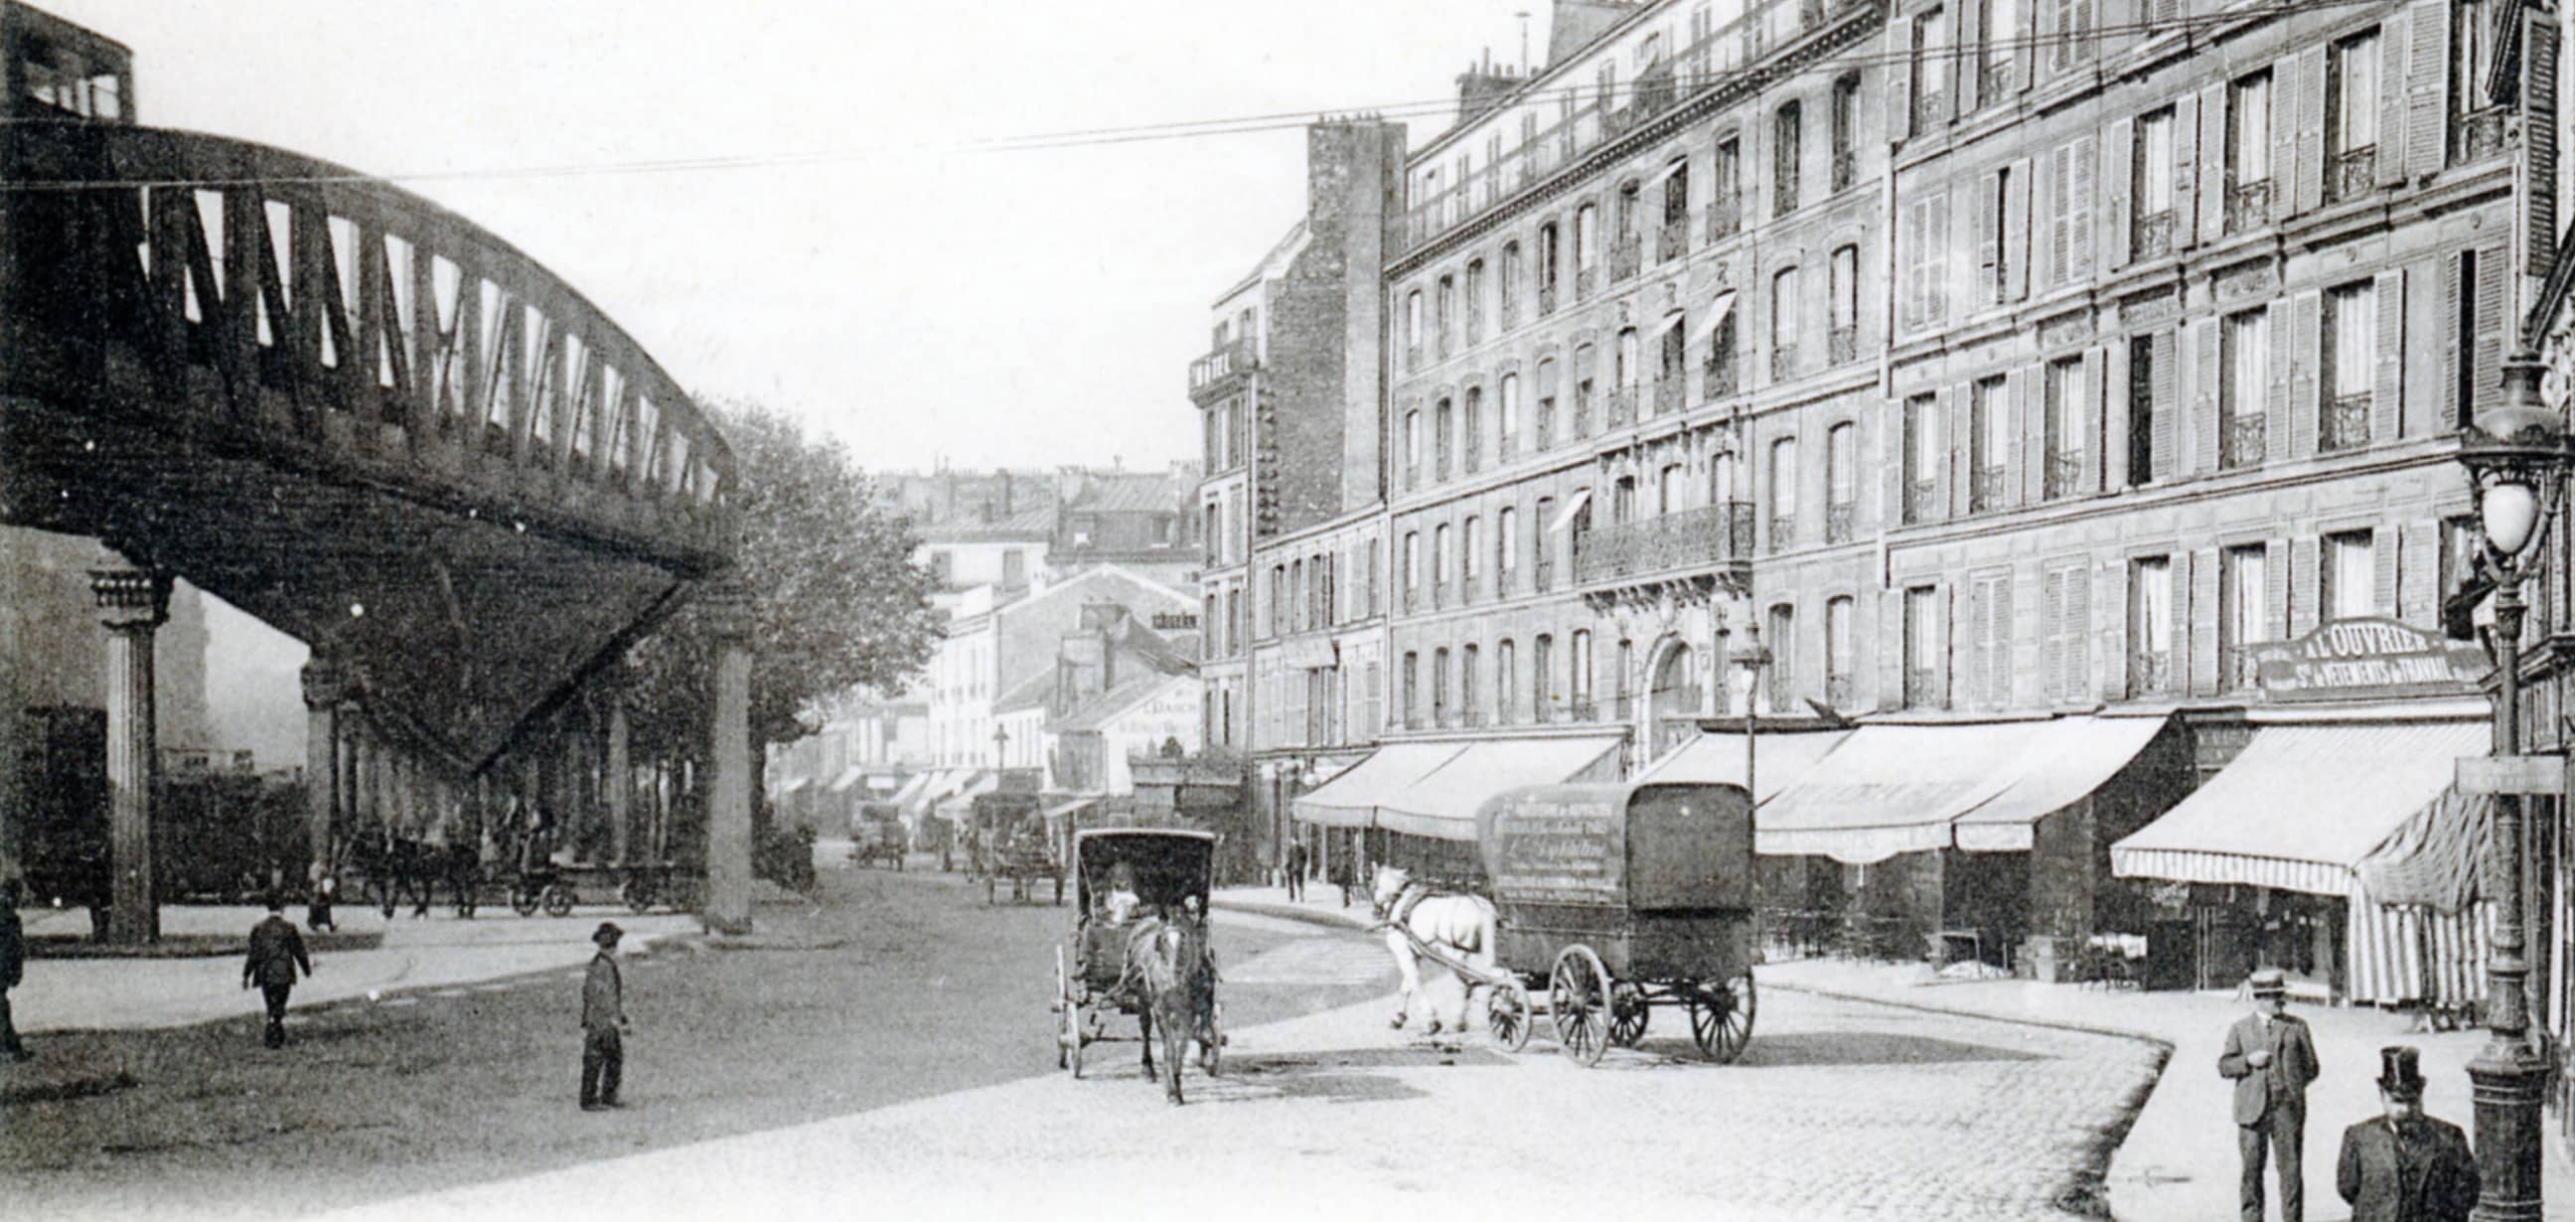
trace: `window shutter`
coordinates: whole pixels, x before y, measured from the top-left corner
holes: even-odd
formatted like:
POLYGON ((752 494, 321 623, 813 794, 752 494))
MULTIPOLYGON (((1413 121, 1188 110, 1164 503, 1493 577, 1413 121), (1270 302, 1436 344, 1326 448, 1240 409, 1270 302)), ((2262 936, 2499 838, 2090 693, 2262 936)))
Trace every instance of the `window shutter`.
MULTIPOLYGON (((2180 382, 2178 331, 2166 330, 2153 335, 2150 404, 2151 477, 2156 483, 2170 481, 2180 472, 2178 438, 2179 397, 2186 383, 2180 382)), ((2215 347, 2215 321, 2204 318, 2192 323, 2195 349, 2215 347)), ((2214 365, 2214 355, 2207 358, 2214 365)))
POLYGON ((2069 181, 2071 173, 2073 146, 2068 145, 2049 150, 2046 177, 2043 187, 2043 207, 2046 236, 2042 256, 2045 261, 2041 271, 2041 284, 2053 286, 2069 279, 2071 254, 2069 181))
POLYGON ((2325 171, 2325 87, 2327 46, 2320 45, 2307 48, 2297 56, 2296 88, 2299 98, 2299 121, 2296 128, 2297 158, 2294 169, 2294 206, 2297 212, 2313 211, 2322 206, 2325 171))
POLYGON ((2012 654, 2015 639, 2013 629, 2012 582, 2008 573, 1990 580, 1991 634, 1989 641, 1989 703, 1999 707, 2007 707, 2013 703, 2012 681, 2017 669, 2012 654))
POLYGON ((2376 348, 2370 426, 2373 442, 2384 445, 2398 439, 2405 349, 2404 273, 2401 269, 2379 272, 2374 281, 2376 348))
POLYGON ((1981 577, 1970 582, 1968 663, 1963 690, 1973 701, 1984 702, 1990 690, 1991 676, 2002 667, 1994 652, 1994 583, 1981 577))
POLYGON ((2223 81, 2203 87, 2199 104, 2200 128, 2198 138, 2199 160, 2197 238, 2203 242, 2216 242, 2223 233, 2227 189, 2226 166, 2227 83, 2223 81))
MULTIPOLYGON (((2094 204, 2099 167, 2097 161, 2100 144, 2094 136, 2088 134, 2071 142, 2069 187, 2067 196, 2069 256, 2069 281, 2090 275, 2094 269, 2099 248, 2099 233, 2094 204)), ((2123 169, 2118 176, 2124 184, 2127 176, 2123 169)))
POLYGON ((2440 626, 2440 564, 2439 523, 2429 520, 2404 522, 2400 528, 2399 591, 2396 613, 2401 620, 2419 628, 2438 631, 2440 626))
POLYGON ((2207 695, 2217 692, 2219 675, 2218 626, 2218 597, 2219 553, 2214 547, 2194 550, 2189 556, 2191 572, 2191 599, 2187 610, 2177 607, 2177 615, 2186 615, 2190 625, 2189 690, 2195 694, 2207 695))
POLYGON ((2009 392, 2009 430, 2007 434, 2005 507, 2037 503, 2041 496, 2040 476, 2042 447, 2037 440, 2039 422, 2032 385, 2034 370, 2027 366, 2009 371, 2007 384, 2009 392))
POLYGON ((2301 94, 2298 86, 2300 57, 2294 53, 2275 61, 2270 94, 2273 149, 2271 161, 2273 180, 2269 209, 2271 219, 2276 223, 2291 215, 2295 207, 2295 185, 2297 178, 2299 131, 2307 117, 2301 108, 2301 94))
MULTIPOLYGON (((2440 171, 2445 165, 2449 17, 2453 0, 2415 0, 2407 6, 2407 67, 2403 79, 2404 117, 2402 132, 2402 162, 2406 175, 2420 177, 2440 171)), ((2391 139, 2395 133, 2383 127, 2383 139, 2391 139)), ((2384 29, 2394 29, 2393 21, 2384 29)))
POLYGON ((2508 326, 2505 309, 2507 281, 2510 274, 2505 244, 2497 243, 2478 248, 2476 262, 2476 279, 2473 417, 2501 404, 2501 365, 2508 326))
MULTIPOLYGON (((2301 459, 2313 456, 2317 449, 2322 398, 2322 381, 2318 367, 2321 351, 2322 294, 2317 290, 2299 292, 2288 302, 2293 346, 2289 384, 2290 458, 2301 459)), ((2280 304, 2276 302, 2274 334, 2279 335, 2280 304)))
POLYGON ((2089 631, 2091 600, 2089 569, 2080 563, 2061 571, 2066 583, 2066 605, 2067 621, 2063 627, 2064 648, 2060 661, 2062 669, 2059 677, 2061 690, 2068 699, 2081 700, 2086 699, 2089 650, 2089 631))
POLYGON ((2401 84, 2405 77, 2409 23, 2394 13, 2378 30, 2379 65, 2376 84, 2378 92, 2376 179, 2380 185, 2393 185, 2404 182, 2406 160, 2402 134, 2406 120, 2406 93, 2401 84))
POLYGON ((2133 120, 2124 118, 2109 125, 2105 130, 2100 178, 2108 201, 2109 251, 2105 264, 2106 269, 2118 269, 2130 262, 2131 242, 2131 167, 2134 156, 2133 120))
POLYGON ((2193 321, 2188 383, 2189 395, 2187 414, 2178 419, 2175 467, 2178 473, 2201 474, 2217 469, 2217 422, 2220 398, 2220 381, 2226 374, 2221 366, 2220 319, 2206 318, 2193 321))
POLYGON ((2375 614, 2393 617, 2398 614, 2398 591, 2400 568, 2403 558, 2403 533, 2397 525, 2390 523, 2381 526, 2373 532, 2373 568, 2374 586, 2372 607, 2375 614))
POLYGON ((1962 517, 1969 512, 1970 475, 1974 460, 1968 455, 1969 439, 1968 418, 1971 414, 1968 405, 1972 391, 1952 386, 1942 391, 1941 425, 1948 433, 1948 457, 1949 487, 1941 500, 1950 507, 1950 517, 1962 517))
POLYGON ((1902 587, 1881 591, 1882 612, 1878 619, 1878 708, 1882 711, 1893 711, 1903 707, 1905 646, 1904 591, 1902 587))
POLYGON ((2113 436, 2125 437, 2125 431, 2106 437, 2104 408, 2107 366, 2104 349, 2097 347, 2085 351, 2077 389, 2082 432, 2077 442, 2082 448, 2078 490, 2087 494, 2103 491, 2105 459, 2113 436))
POLYGON ((2007 301, 2019 301, 2028 297, 2030 278, 2030 209, 2032 160, 2020 159, 2011 163, 2005 203, 2004 229, 2006 280, 2003 289, 2007 301))
POLYGON ((2069 619, 2067 603, 2067 574, 2062 570, 2048 570, 2043 577, 2046 625, 2041 657, 2042 694, 2045 701, 2054 704, 2069 697, 2064 685, 2064 655, 2066 651, 2065 635, 2069 619))
POLYGON ((1863 419, 1876 421, 1875 426, 1865 423, 1859 426, 1874 432, 1879 454, 1879 467, 1882 472, 1881 500, 1874 519, 1883 526, 1892 527, 1903 523, 1905 464, 1905 421, 1908 411, 1904 398, 1896 400, 1894 411, 1874 414, 1863 419))
POLYGON ((2190 671, 2192 636, 2191 589, 2192 554, 2176 550, 2168 558, 2168 576, 2171 582, 2168 673, 2171 690, 2177 693, 2185 691, 2190 671))
POLYGON ((1973 220, 1975 248, 1977 252, 1977 270, 1974 290, 1963 303, 1963 313, 1995 302, 1996 266, 2002 254, 1996 204, 1997 175, 1991 172, 1974 179, 1974 198, 1970 210, 1973 220))
POLYGON ((2463 251, 2450 251, 2441 256, 2440 330, 2439 335, 2441 382, 2435 402, 2439 405, 2430 424, 2431 432, 2438 434, 2454 431, 2464 406, 2459 402, 2460 362, 2464 357, 2455 338, 2457 322, 2462 310, 2460 274, 2463 251))
POLYGON ((2014 92, 2028 92, 2034 81, 2035 46, 2040 41, 2035 35, 2039 27, 2040 15, 2036 10, 2046 7, 2043 0, 2021 0, 2022 6, 2020 26, 2011 53, 2014 92))
POLYGON ((2265 544, 2265 588, 2263 606, 2265 638, 2278 641, 2290 639, 2288 595, 2292 547, 2287 541, 2275 540, 2265 544))
POLYGON ((2105 663, 2095 672, 2096 689, 2103 700, 2118 700, 2126 697, 2127 617, 2129 606, 2129 571, 2124 564, 2105 573, 2105 581, 2093 584, 2092 606, 2097 629, 2092 638, 2104 646, 2098 653, 2105 663))
POLYGON ((2289 620, 2285 639, 2292 639, 2316 627, 2319 611, 2319 541, 2313 537, 2294 540, 2291 545, 2291 568, 2289 594, 2289 620))
MULTIPOLYGON (((2293 323, 2290 300, 2277 298, 2268 308, 2266 329, 2270 355, 2271 377, 2267 388, 2266 419, 2266 459, 2275 462, 2286 459, 2294 452, 2292 433, 2296 399, 2292 386, 2298 372, 2293 368, 2293 323)), ((2313 425, 2311 421, 2309 428, 2309 451, 2313 451, 2313 425)))
POLYGON ((1888 21, 1889 55, 1882 82, 1887 138, 1892 141, 1900 141, 1912 135, 1912 103, 1915 85, 1914 72, 1913 23, 1907 20, 1888 21))
POLYGON ((2521 276, 2546 276, 2555 260, 2558 225, 2556 199, 2558 164, 2556 154, 2559 27, 2553 18, 2517 7, 2511 19, 2524 23, 2520 89, 2523 151, 2514 161, 2517 195, 2525 204, 2514 212, 2522 231, 2521 276))
MULTIPOLYGON (((2143 482, 2147 473, 2129 470, 2130 405, 2133 397, 2130 389, 2139 373, 2132 366, 2130 351, 2131 336, 2114 336, 2108 348, 2099 350, 2102 378, 2095 378, 2089 364, 2086 376, 2086 394, 2096 396, 2088 401, 2085 418, 2087 448, 2081 485, 2088 493, 2143 482)), ((2151 408, 2147 423, 2152 424, 2151 408)))
POLYGON ((1960 52, 1953 61, 1956 69, 1953 74, 1960 102, 1956 114, 1965 114, 1977 109, 1984 92, 1980 87, 1985 71, 1987 49, 1979 38, 1982 10, 1993 0, 1952 0, 1956 26, 1951 46, 1960 52))
POLYGON ((2173 177, 2172 207, 2174 216, 2172 245, 2177 251, 2194 244, 2197 215, 2197 174, 2199 162, 2198 148, 2200 129, 2198 96, 2186 93, 2175 101, 2172 123, 2173 177))
POLYGON ((1941 294, 1933 309, 1935 319, 1945 319, 1966 313, 1983 299, 1973 293, 1967 283, 1975 270, 1967 263, 1966 252, 1974 250, 1975 236, 1965 228, 1973 223, 1973 209, 1963 205, 1957 194, 1971 189, 1970 183, 1954 183, 1938 200, 1935 210, 1935 227, 1948 229, 1947 241, 1936 248, 1935 258, 1940 263, 1943 274, 1937 278, 1941 294))

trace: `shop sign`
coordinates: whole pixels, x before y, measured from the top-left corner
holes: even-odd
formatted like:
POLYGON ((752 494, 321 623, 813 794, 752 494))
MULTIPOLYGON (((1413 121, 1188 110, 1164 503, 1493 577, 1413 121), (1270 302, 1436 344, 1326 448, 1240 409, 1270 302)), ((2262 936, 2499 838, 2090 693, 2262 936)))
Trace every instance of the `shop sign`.
POLYGON ((2483 794, 2562 795, 2565 791, 2567 760, 2559 756, 2520 755, 2516 756, 2466 757, 2457 760, 2457 786, 2464 793, 2483 794))
POLYGON ((2290 702, 2474 694, 2481 678, 2493 667, 2484 651, 2474 644, 2459 642, 2385 618, 2358 618, 2327 622, 2295 641, 2249 645, 2257 666, 2257 682, 2269 699, 2290 702))

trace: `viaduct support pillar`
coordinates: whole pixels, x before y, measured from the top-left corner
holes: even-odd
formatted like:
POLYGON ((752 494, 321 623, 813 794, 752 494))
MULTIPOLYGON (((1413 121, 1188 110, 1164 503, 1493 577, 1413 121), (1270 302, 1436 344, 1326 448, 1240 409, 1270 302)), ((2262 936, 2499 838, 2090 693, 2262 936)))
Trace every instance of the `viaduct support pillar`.
POLYGON ((708 890, 703 919, 708 928, 721 933, 748 933, 751 928, 752 838, 750 741, 748 735, 751 610, 749 594, 729 579, 710 592, 706 609, 715 647, 709 728, 708 773, 705 783, 708 890))
POLYGON ((612 683, 606 693, 605 802, 611 829, 613 861, 621 867, 633 863, 631 800, 633 788, 629 741, 629 730, 623 689, 612 683))
POLYGON ((172 581, 168 574, 146 571, 114 558, 91 573, 93 593, 109 637, 106 654, 106 750, 112 875, 107 940, 121 945, 156 942, 159 931, 151 841, 154 786, 157 772, 153 646, 157 628, 166 621, 172 581))
POLYGON ((338 709, 350 692, 345 672, 331 660, 317 653, 308 660, 300 674, 302 694, 308 711, 305 751, 306 821, 310 860, 328 863, 335 861, 334 831, 340 822, 336 815, 343 800, 339 742, 341 731, 338 709))

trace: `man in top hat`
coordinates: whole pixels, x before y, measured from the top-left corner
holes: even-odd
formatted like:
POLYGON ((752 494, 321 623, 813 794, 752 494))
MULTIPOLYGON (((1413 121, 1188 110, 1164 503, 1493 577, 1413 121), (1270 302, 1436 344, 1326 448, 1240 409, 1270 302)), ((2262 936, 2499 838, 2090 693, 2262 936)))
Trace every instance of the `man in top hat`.
POLYGON ((2307 1024, 2286 1012, 2286 985, 2279 970, 2256 971, 2248 981, 2254 997, 2254 1012, 2230 1026, 2219 1062, 2221 1076, 2234 1080, 2233 1115, 2237 1125, 2241 1160, 2240 1201, 2243 1222, 2262 1222, 2264 1215, 2263 1171, 2268 1141, 2281 1186, 2283 1222, 2303 1222, 2303 1147, 2306 1086, 2319 1075, 2317 1056, 2307 1024))
POLYGON ((2400 1045, 2381 1049, 2383 1071, 2377 1081, 2385 1115, 2353 1125, 2344 1132, 2337 1168, 2338 1192, 2354 1207, 2353 1222, 2465 1222, 2479 1198, 2480 1177, 2471 1148, 2461 1128, 2423 1114, 2424 1086, 2416 1047, 2400 1045))
POLYGON ((592 937, 598 949, 588 967, 583 990, 581 1023, 585 1034, 579 1100, 583 1111, 599 1111, 621 1106, 617 1098, 622 1076, 622 1028, 629 1023, 622 1009, 622 979, 614 957, 623 930, 612 922, 602 922, 592 937))

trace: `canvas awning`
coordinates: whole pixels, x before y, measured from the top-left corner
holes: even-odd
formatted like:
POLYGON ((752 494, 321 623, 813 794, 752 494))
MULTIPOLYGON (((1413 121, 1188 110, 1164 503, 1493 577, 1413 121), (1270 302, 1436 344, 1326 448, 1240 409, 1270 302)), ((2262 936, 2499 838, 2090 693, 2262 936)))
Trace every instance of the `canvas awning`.
POLYGON ((1477 837, 1476 812, 1485 800, 1504 790, 1529 785, 1617 779, 1618 736, 1494 740, 1470 744, 1448 761, 1378 803, 1376 825, 1391 831, 1445 840, 1473 842, 1477 837))
POLYGON ((931 773, 917 773, 904 781, 896 791, 884 800, 899 805, 909 803, 921 793, 930 781, 931 773))
POLYGON ((1709 306, 1693 329, 1688 341, 1694 345, 1704 343, 1731 313, 1735 300, 1735 293, 1731 291, 1721 291, 1713 297, 1709 306))
POLYGON ((1324 826, 1365 828, 1374 824, 1378 804, 1464 752, 1464 743, 1400 743, 1386 746, 1323 785, 1293 800, 1294 815, 1303 822, 1324 826))
POLYGON ((973 798, 993 791, 998 787, 999 775, 989 771, 976 770, 970 774, 971 779, 953 795, 938 802, 936 810, 941 818, 958 823, 972 822, 973 798))
POLYGON ((1555 517, 1545 525, 1549 533, 1560 533, 1567 529, 1590 500, 1592 493, 1588 486, 1577 490, 1558 510, 1555 517))
POLYGON ((1101 799, 1097 796, 1084 796, 1058 802, 1045 808, 1042 812, 1043 818, 1050 823, 1057 822, 1095 804, 1101 799))
MULTIPOLYGON (((1848 730, 1755 734, 1754 774, 1760 790, 1756 801, 1765 800, 1795 782, 1853 734, 1848 730)), ((1746 744, 1743 734, 1703 732, 1637 780, 1641 782, 1668 782, 1744 784, 1746 744)))
POLYGON ((2487 721, 2263 725, 2233 762, 2171 811, 2110 847, 2113 872, 2119 876, 2255 886, 2341 897, 2352 895, 2358 866, 2451 784, 2459 757, 2486 754, 2491 736, 2487 721))
POLYGON ((1851 864, 1869 864, 1903 853, 1956 847, 1973 851, 2027 851, 2036 821, 2086 796, 2127 765, 2165 723, 2157 718, 2068 717, 2044 721, 1967 724, 1870 724, 1858 729, 1793 783, 1772 794, 1758 809, 1756 851, 1764 855, 1823 855, 1851 864))
POLYGON ((829 786, 829 792, 836 794, 844 793, 856 787, 866 779, 866 772, 863 766, 850 766, 829 786))
POLYGON ((2462 913, 2475 901, 2481 858, 2487 842, 2493 802, 2487 797, 2449 788, 2412 816, 2358 867, 2362 890, 2381 904, 2430 908, 2446 913, 2462 913))

